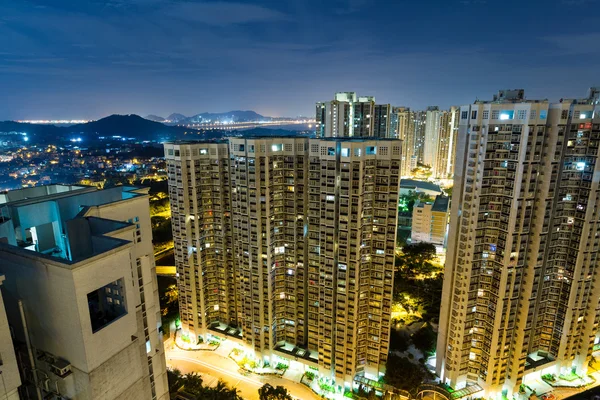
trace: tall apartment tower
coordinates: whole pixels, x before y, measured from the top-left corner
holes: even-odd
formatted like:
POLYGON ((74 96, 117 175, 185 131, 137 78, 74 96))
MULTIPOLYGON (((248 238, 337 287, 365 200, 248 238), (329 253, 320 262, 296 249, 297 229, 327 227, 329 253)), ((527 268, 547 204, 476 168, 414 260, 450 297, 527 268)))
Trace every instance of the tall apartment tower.
POLYGON ((325 102, 320 102, 316 104, 316 131, 318 137, 376 137, 385 138, 390 137, 391 125, 391 106, 388 104, 376 105, 374 96, 358 96, 353 92, 337 92, 334 100, 325 102))
POLYGON ((413 168, 411 168, 411 162, 414 152, 414 146, 415 138, 413 130, 411 129, 412 125, 412 121, 414 117, 409 107, 393 107, 392 112, 391 137, 403 140, 402 141, 402 152, 401 175, 404 176, 408 176, 413 168))
POLYGON ((451 107, 449 111, 442 111, 440 115, 439 134, 438 138, 437 155, 434 160, 432 174, 434 178, 451 179, 453 176, 457 134, 458 134, 459 107, 451 107))
POLYGON ((424 111, 416 111, 412 113, 412 119, 409 134, 412 134, 414 138, 413 143, 413 155, 411 159, 411 165, 412 169, 416 168, 418 163, 425 163, 425 150, 426 128, 426 121, 427 113, 424 111))
POLYGON ((425 113, 425 135, 423 145, 423 163, 432 167, 433 168, 437 160, 440 135, 440 119, 441 113, 438 106, 429 106, 425 113))
MULTIPOLYGON (((20 376, 14 349, 12 337, 5 310, 4 303, 1 291, 0 292, 0 380, 3 384, 0 387, 0 400, 20 400, 18 390, 21 384, 20 376)), ((4 275, 0 275, 0 289, 5 279, 4 275)))
POLYGON ((168 388, 160 322, 160 311, 154 261, 147 189, 125 186, 102 190, 92 187, 61 185, 51 185, 11 191, 0 195, 0 273, 6 276, 2 292, 20 364, 24 392, 31 398, 140 399, 168 399, 168 388))
POLYGON ((296 360, 301 364, 318 368, 321 373, 349 386, 357 374, 377 378, 383 371, 388 353, 401 147, 398 140, 356 139, 257 138, 230 138, 227 143, 177 143, 165 144, 172 208, 177 270, 179 274, 180 303, 183 329, 195 341, 197 336, 227 335, 260 357, 276 363, 279 357, 296 360))
POLYGON ((509 395, 519 392, 519 385, 547 373, 585 372, 595 344, 600 341, 598 329, 600 287, 597 254, 600 243, 599 184, 596 178, 599 174, 600 110, 597 91, 591 91, 588 99, 564 100, 557 104, 526 100, 522 90, 499 92, 492 101, 480 101, 461 107, 451 219, 437 350, 437 372, 443 381, 456 388, 478 384, 486 393, 485 397, 502 393, 509 395))

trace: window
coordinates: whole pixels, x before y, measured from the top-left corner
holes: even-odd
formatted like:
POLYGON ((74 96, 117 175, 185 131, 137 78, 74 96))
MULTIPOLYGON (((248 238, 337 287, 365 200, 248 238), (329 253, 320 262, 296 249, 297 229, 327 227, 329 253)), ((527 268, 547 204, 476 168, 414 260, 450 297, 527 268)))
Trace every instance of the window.
POLYGON ((253 145, 249 145, 249 147, 248 152, 253 153, 255 152, 255 146, 253 145))
POLYGON ((484 110, 482 116, 483 119, 489 119, 489 110, 484 110))
POLYGON ((362 150, 361 148, 358 148, 354 149, 354 154, 355 156, 360 157, 361 155, 362 150))
POLYGON ((348 148, 342 148, 341 151, 341 156, 344 157, 349 157, 350 153, 350 149, 348 148))
POLYGON ((567 119, 568 117, 568 110, 562 110, 561 115, 561 119, 567 119))
POLYGON ((180 151, 179 150, 175 150, 174 153, 176 154, 173 154, 177 157, 181 156, 180 155, 180 151))
POLYGON ((540 119, 546 119, 547 115, 547 110, 540 110, 540 119))
MULTIPOLYGON (((574 119, 580 119, 580 114, 581 116, 580 110, 575 110, 573 116, 574 119)), ((585 119, 585 116, 584 117, 585 119)))
POLYGON ((173 149, 168 149, 167 152, 168 155, 171 156, 174 154, 173 149))
POLYGON ((376 155, 376 146, 368 146, 367 145, 365 154, 368 155, 376 155))
POLYGON ((311 152, 314 153, 318 153, 319 151, 319 145, 317 144, 311 144, 311 152))
POLYGON ((514 119, 514 110, 502 110, 500 114, 500 120, 510 120, 514 119))
POLYGON ((335 156, 335 148, 333 147, 328 147, 327 150, 327 155, 331 156, 335 156))
POLYGON ((518 110, 517 113, 517 119, 522 120, 526 119, 527 113, 527 111, 525 110, 518 110))
POLYGON ((277 152, 282 151, 283 147, 283 145, 281 144, 273 144, 271 147, 271 151, 273 152, 277 152))
POLYGON ((463 111, 461 114, 461 119, 467 119, 468 117, 468 111, 463 111))
POLYGON ((491 118, 494 119, 499 119, 499 110, 492 110, 491 118))
POLYGON ((87 294, 89 311, 92 331, 94 333, 102 329, 127 313, 126 303, 124 293, 124 279, 122 278, 87 294))
POLYGON ((530 115, 530 119, 536 119, 537 117, 537 110, 531 110, 530 115))
POLYGON ((239 151, 243 152, 244 150, 245 152, 245 146, 244 144, 240 144, 239 147, 239 151))
POLYGON ((471 119, 476 119, 477 117, 477 111, 472 111, 471 114, 471 119))
POLYGON ((204 148, 200 149, 199 153, 202 155, 204 155, 208 154, 208 149, 204 148))

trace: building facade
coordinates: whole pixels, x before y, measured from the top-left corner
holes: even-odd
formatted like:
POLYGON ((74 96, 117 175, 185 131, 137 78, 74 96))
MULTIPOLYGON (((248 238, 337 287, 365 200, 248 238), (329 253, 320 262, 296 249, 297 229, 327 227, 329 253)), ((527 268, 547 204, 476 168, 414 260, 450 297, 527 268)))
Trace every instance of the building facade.
POLYGON ((488 395, 517 393, 520 385, 547 373, 584 373, 599 341, 598 329, 600 288, 597 271, 597 253, 600 237, 600 218, 597 212, 600 201, 597 176, 600 172, 598 157, 600 137, 600 120, 597 90, 592 90, 588 98, 552 104, 545 100, 527 101, 522 90, 499 92, 492 101, 478 101, 471 105, 461 107, 450 229, 437 350, 437 371, 443 381, 456 388, 468 385, 480 385, 488 395))
POLYGON ((2 288, 9 322, 13 330, 22 374, 25 378, 22 389, 27 398, 58 396, 76 399, 169 399, 154 260, 147 189, 121 186, 104 190, 80 186, 51 185, 11 191, 0 195, 0 208, 2 219, 0 226, 0 271, 7 279, 2 288))
POLYGON ((323 102, 316 103, 316 129, 317 137, 374 137, 385 138, 392 137, 392 130, 391 121, 392 107, 388 104, 375 104, 375 98, 371 96, 357 96, 355 92, 337 92, 334 100, 323 102))
POLYGON ((423 144, 423 163, 434 169, 437 160, 440 137, 440 118, 442 114, 437 106, 429 106, 425 113, 425 134, 423 144))
POLYGON ((303 366, 317 367, 322 375, 335 378, 338 384, 351 384, 356 375, 376 377, 383 373, 389 346, 390 315, 393 281, 393 268, 401 155, 401 141, 369 139, 244 138, 230 138, 226 143, 181 143, 165 144, 172 208, 174 236, 179 284, 182 327, 191 338, 226 335, 244 345, 262 360, 294 359, 303 366))
POLYGON ((454 167, 456 152, 456 143, 458 131, 459 111, 459 107, 452 107, 447 111, 440 112, 440 122, 437 152, 432 168, 432 176, 439 179, 452 179, 454 172, 454 167))
POLYGON ((440 253, 446 242, 446 234, 448 222, 448 215, 449 198, 442 195, 438 195, 433 202, 418 202, 413 206, 411 240, 412 243, 425 242, 436 245, 440 253))
MULTIPOLYGON (((0 380, 3 384, 0 387, 0 400, 20 400, 18 390, 21 384, 20 376, 14 349, 13 341, 10 329, 5 310, 4 303, 1 291, 0 292, 0 380)), ((0 290, 5 279, 4 275, 0 275, 0 290)))

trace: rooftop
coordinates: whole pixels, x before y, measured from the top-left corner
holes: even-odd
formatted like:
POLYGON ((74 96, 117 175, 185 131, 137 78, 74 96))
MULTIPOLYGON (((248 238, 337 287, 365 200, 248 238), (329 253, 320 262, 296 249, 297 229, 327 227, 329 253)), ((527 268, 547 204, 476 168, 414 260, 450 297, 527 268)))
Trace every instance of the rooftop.
POLYGON ((442 193, 440 186, 431 182, 409 179, 401 179, 400 186, 402 188, 415 188, 427 190, 436 191, 442 193))
POLYGON ((437 195, 433 204, 432 211, 445 212, 449 211, 448 210, 449 201, 449 197, 441 195, 437 195))

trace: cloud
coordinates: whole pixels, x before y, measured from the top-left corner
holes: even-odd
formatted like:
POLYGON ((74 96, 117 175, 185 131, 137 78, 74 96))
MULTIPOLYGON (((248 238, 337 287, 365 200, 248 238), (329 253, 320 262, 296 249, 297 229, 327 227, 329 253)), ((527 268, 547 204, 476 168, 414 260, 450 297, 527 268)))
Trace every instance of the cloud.
POLYGON ((221 26, 259 22, 280 21, 287 19, 286 15, 278 11, 256 5, 231 2, 211 2, 195 3, 187 2, 169 6, 170 8, 165 10, 165 13, 173 17, 194 22, 198 22, 210 25, 221 26))
POLYGON ((600 32, 593 32, 589 33, 547 36, 541 39, 553 45, 560 50, 560 55, 589 54, 597 54, 597 50, 600 45, 600 32))

